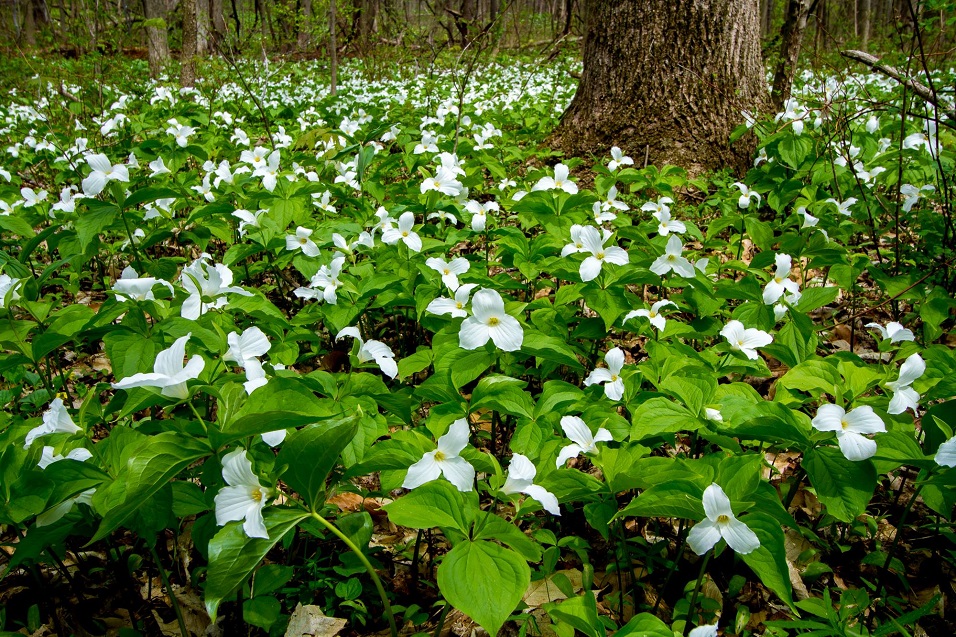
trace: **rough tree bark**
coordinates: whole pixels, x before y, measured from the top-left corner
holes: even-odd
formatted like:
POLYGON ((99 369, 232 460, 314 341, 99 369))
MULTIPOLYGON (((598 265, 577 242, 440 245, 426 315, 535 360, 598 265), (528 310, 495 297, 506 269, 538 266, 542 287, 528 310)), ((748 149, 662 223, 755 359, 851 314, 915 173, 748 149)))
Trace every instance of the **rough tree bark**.
POLYGON ((808 17, 813 9, 811 0, 789 0, 783 28, 780 49, 780 59, 775 71, 772 88, 771 97, 774 108, 778 110, 782 109, 783 105, 790 96, 808 17))
POLYGON ((181 5, 183 13, 183 24, 180 79, 181 86, 192 87, 195 82, 195 60, 197 53, 197 37, 196 0, 182 0, 181 5))
POLYGON ((551 144, 572 154, 592 153, 603 154, 614 144, 655 164, 673 163, 694 173, 726 166, 742 168, 749 163, 752 149, 743 144, 731 147, 727 139, 734 127, 743 121, 740 111, 766 108, 767 92, 759 45, 759 0, 588 0, 583 7, 586 18, 584 68, 579 88, 551 139, 551 144))
POLYGON ((197 54, 201 56, 207 55, 210 49, 209 43, 210 31, 210 0, 196 0, 197 46, 196 44, 197 54))
POLYGON ((300 52, 305 52, 311 48, 311 32, 312 10, 312 0, 301 0, 300 5, 300 12, 297 19, 298 26, 297 41, 297 50, 300 52))
MULTIPOLYGON (((146 30, 149 66, 151 77, 155 78, 162 71, 169 59, 168 34, 168 27, 148 26, 146 30)), ((165 0, 144 0, 144 15, 148 20, 157 19, 165 21, 167 16, 165 0)))
POLYGON ((223 43, 226 33, 226 24, 224 11, 223 0, 210 0, 209 7, 210 7, 211 29, 211 37, 212 45, 211 50, 214 50, 223 43))

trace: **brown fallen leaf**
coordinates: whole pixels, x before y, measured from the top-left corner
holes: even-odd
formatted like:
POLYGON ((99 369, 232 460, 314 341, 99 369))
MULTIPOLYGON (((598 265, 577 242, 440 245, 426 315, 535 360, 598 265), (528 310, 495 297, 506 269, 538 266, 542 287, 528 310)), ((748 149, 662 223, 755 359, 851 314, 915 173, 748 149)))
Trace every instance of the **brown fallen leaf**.
POLYGON ((561 574, 568 578, 575 592, 582 590, 582 575, 580 570, 574 569, 560 570, 544 579, 531 582, 525 594, 524 599, 525 604, 532 608, 538 607, 546 603, 566 599, 567 597, 553 581, 554 575, 561 574))
POLYGON ((284 637, 333 637, 343 630, 348 620, 326 616, 319 606, 298 604, 290 617, 289 624, 284 637))

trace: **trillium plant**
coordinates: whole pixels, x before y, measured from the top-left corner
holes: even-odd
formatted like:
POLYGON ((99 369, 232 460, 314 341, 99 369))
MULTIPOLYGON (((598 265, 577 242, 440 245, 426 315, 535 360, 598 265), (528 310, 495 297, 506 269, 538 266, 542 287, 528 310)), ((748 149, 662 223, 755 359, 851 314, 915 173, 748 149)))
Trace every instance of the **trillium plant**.
MULTIPOLYGON (((448 72, 343 60, 334 94, 323 61, 275 64, 259 58, 212 65, 191 89, 136 70, 87 88, 36 59, 36 79, 10 77, 0 107, 0 537, 6 553, 0 631, 39 633, 42 624, 87 615, 62 609, 92 590, 119 590, 130 635, 159 630, 127 597, 143 593, 165 631, 291 634, 303 613, 348 622, 344 634, 445 634, 451 625, 496 634, 616 635, 815 634, 953 634, 941 609, 950 603, 956 488, 956 357, 953 350, 953 130, 946 118, 948 73, 920 74, 939 108, 884 75, 799 76, 783 111, 744 114, 731 137, 758 149, 745 173, 690 175, 678 167, 645 165, 643 146, 561 158, 543 145, 574 94, 579 64, 468 63, 448 72)), ((87 622, 48 630, 68 635, 92 630, 87 622)), ((488 54, 477 39, 461 60, 488 54)))

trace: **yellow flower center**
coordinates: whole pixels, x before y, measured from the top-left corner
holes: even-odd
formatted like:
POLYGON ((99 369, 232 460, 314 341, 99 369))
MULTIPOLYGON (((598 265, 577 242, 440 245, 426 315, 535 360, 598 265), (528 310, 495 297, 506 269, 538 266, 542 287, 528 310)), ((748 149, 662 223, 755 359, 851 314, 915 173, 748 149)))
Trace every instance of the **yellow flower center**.
POLYGON ((667 256, 667 260, 670 261, 674 261, 676 258, 676 256, 672 254, 668 255, 667 256))
POLYGON ((440 462, 446 460, 446 456, 442 451, 438 450, 437 450, 435 454, 434 459, 436 462, 440 462))
POLYGON ((849 423, 845 420, 841 419, 841 426, 843 430, 844 430, 848 429, 849 425, 849 423))
POLYGON ((459 302, 456 302, 456 305, 457 309, 462 309, 463 307, 463 303, 459 302))
POLYGON ((603 260, 604 256, 604 252, 602 251, 603 252, 599 252, 595 255, 598 260, 603 260))
POLYGON ((618 380, 618 376, 616 374, 612 374, 611 379, 612 382, 616 382, 618 380))
POLYGON ((501 321, 496 317, 493 317, 489 318, 487 323, 489 327, 493 327, 498 325, 501 321))
POLYGON ((300 244, 304 245, 307 243, 308 239, 305 237, 299 237, 298 241, 299 241, 300 244))
POLYGON ((409 235, 408 231, 403 231, 402 234, 403 237, 408 237, 409 235))
POLYGON ((257 502, 261 501, 263 496, 260 488, 255 488, 251 490, 250 495, 253 500, 257 502))
POLYGON ((444 270, 443 268, 443 274, 445 275, 449 275, 450 273, 449 269, 445 268, 444 270))
POLYGON ((744 341, 741 339, 740 338, 737 342, 737 344, 739 347, 743 347, 744 345, 744 341))
POLYGON ((726 514, 722 514, 718 516, 717 521, 718 524, 725 524, 729 522, 729 516, 725 515, 726 514))

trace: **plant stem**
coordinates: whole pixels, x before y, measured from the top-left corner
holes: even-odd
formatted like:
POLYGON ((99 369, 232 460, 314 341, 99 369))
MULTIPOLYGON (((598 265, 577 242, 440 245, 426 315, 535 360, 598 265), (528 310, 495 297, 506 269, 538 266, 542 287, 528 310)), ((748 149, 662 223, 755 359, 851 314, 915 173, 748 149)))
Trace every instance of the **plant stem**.
POLYGON ((693 613, 694 613, 703 578, 706 572, 712 552, 713 551, 708 551, 702 561, 698 577, 696 581, 692 596, 688 610, 687 620, 684 627, 683 634, 685 637, 689 634, 691 626, 690 620, 693 613))
POLYGON ((150 552, 154 562, 158 570, 163 584, 169 596, 173 610, 174 610, 182 637, 190 637, 189 631, 187 630, 183 614, 173 590, 171 586, 165 569, 162 564, 154 543, 150 547, 150 552))
POLYGON ((394 615, 384 587, 377 573, 374 568, 360 548, 346 535, 333 524, 316 512, 312 510, 311 514, 314 519, 324 526, 346 544, 351 551, 353 551, 365 567, 371 578, 380 596, 389 624, 392 637, 398 637, 398 630, 395 621, 394 615))

